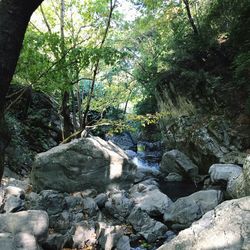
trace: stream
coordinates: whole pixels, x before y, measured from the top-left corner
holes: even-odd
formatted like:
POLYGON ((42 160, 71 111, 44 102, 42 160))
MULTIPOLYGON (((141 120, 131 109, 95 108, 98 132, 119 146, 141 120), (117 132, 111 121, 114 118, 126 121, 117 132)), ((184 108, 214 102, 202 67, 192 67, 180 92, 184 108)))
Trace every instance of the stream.
MULTIPOLYGON (((152 172, 152 174, 156 179, 156 180, 159 184, 159 189, 165 194, 173 201, 175 201, 179 198, 190 195, 191 194, 200 190, 201 190, 202 186, 196 186, 193 182, 189 181, 184 181, 180 182, 176 181, 166 181, 164 180, 165 176, 162 175, 160 171, 160 163, 162 155, 162 153, 158 151, 140 151, 136 152, 131 150, 126 150, 127 155, 128 155, 137 166, 140 169, 142 169, 146 171, 152 172)), ((144 142, 145 144, 149 142, 144 142)))

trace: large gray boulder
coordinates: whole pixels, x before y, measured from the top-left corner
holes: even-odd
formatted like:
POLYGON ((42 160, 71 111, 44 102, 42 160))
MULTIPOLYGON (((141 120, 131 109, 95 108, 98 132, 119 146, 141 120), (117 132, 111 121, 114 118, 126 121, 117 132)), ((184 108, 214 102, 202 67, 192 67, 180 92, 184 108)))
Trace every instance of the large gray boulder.
POLYGON ((32 168, 31 179, 34 191, 40 191, 46 189, 52 189, 69 193, 83 190, 93 188, 100 192, 102 192, 111 187, 116 186, 127 188, 133 181, 134 175, 136 171, 136 167, 128 158, 124 151, 110 142, 107 142, 98 137, 93 137, 89 138, 84 138, 72 141, 70 143, 57 146, 46 152, 37 155, 32 168))
POLYGON ((169 206, 169 209, 165 212, 164 217, 164 221, 167 223, 171 223, 173 229, 181 229, 189 227, 192 223, 202 217, 202 215, 211 210, 215 208, 222 200, 222 192, 218 190, 208 190, 204 191, 200 191, 192 194, 192 195, 178 199, 176 202, 169 206))
POLYGON ((198 176, 198 167, 183 153, 178 150, 172 150, 165 153, 164 154, 161 161, 160 168, 161 172, 166 173, 164 174, 176 173, 182 176, 186 177, 190 177, 191 179, 195 179, 196 176, 198 176))
POLYGON ((143 212, 144 211, 149 215, 154 217, 155 216, 161 216, 167 211, 168 211, 169 206, 173 203, 169 197, 160 191, 158 187, 149 183, 145 182, 144 183, 140 183, 136 185, 130 189, 130 196, 134 203, 136 208, 140 208, 143 212))
POLYGON ((213 210, 208 212, 197 222, 193 223, 191 227, 179 233, 179 235, 171 241, 158 248, 158 250, 177 250, 175 249, 184 250, 188 249, 191 250, 204 249, 214 250, 218 249, 237 250, 245 250, 250 249, 250 228, 249 224, 250 220, 250 196, 239 199, 227 201, 222 203, 213 210))
POLYGON ((213 164, 209 169, 210 178, 212 182, 216 182, 222 180, 227 181, 231 178, 233 178, 237 177, 242 173, 242 169, 240 166, 233 164, 213 164))
POLYGON ((221 180, 221 179, 227 181, 227 193, 233 198, 239 198, 250 195, 250 155, 248 155, 245 160, 244 164, 242 168, 236 165, 230 164, 215 164, 210 167, 209 171, 211 180, 214 182, 221 180))
POLYGON ((14 213, 10 213, 0 214, 0 249, 17 250, 37 250, 41 249, 38 244, 42 244, 46 239, 48 235, 49 221, 47 213, 45 211, 33 210, 25 211, 14 213))

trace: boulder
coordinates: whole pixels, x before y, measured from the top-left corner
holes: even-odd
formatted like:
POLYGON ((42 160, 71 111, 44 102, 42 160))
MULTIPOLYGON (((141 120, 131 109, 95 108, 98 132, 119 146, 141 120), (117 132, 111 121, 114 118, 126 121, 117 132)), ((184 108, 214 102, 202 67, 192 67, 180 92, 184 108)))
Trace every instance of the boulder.
POLYGON ((134 208, 129 216, 127 220, 133 227, 136 232, 140 235, 144 237, 150 244, 150 242, 154 242, 159 238, 161 238, 165 234, 167 230, 167 226, 160 222, 153 219, 144 211, 143 211, 139 208, 134 208))
POLYGON ((188 177, 192 179, 196 179, 194 178, 198 176, 198 167, 183 153, 178 150, 172 150, 165 153, 164 154, 161 161, 160 168, 161 172, 166 173, 164 174, 176 173, 184 177, 188 177))
POLYGON ((118 135, 115 135, 111 137, 107 136, 107 138, 119 147, 123 149, 124 150, 136 150, 137 143, 136 142, 133 138, 131 134, 128 132, 124 132, 118 135))
POLYGON ((141 210, 146 212, 151 216, 160 216, 164 214, 168 209, 169 207, 173 202, 169 199, 167 195, 163 194, 157 187, 152 189, 150 187, 148 188, 142 184, 136 184, 137 188, 133 187, 133 189, 131 189, 130 195, 134 203, 136 208, 140 208, 141 210))
POLYGON ((245 250, 250 249, 250 229, 249 225, 250 217, 250 196, 239 199, 227 201, 224 202, 211 211, 207 212, 199 221, 193 223, 191 227, 179 233, 179 235, 169 242, 161 246, 158 250, 164 250, 187 249, 191 250, 204 249, 214 250, 218 249, 239 250, 245 250))
POLYGON ((17 187, 11 186, 9 186, 5 188, 5 200, 3 210, 8 213, 11 212, 15 212, 24 210, 24 206, 25 202, 24 203, 25 196, 24 191, 21 189, 17 187))
POLYGON ((96 240, 95 227, 86 221, 83 221, 83 222, 76 224, 76 228, 74 234, 72 238, 73 240, 73 248, 81 249, 84 248, 92 247, 96 242, 96 240))
POLYGON ((205 191, 200 191, 186 197, 180 198, 170 206, 164 215, 164 221, 169 224, 171 224, 172 229, 181 229, 189 227, 192 223, 202 217, 206 212, 215 208, 222 200, 222 192, 217 190, 207 190, 205 191))
MULTIPOLYGON (((48 233, 49 221, 47 213, 45 211, 33 210, 25 211, 14 213, 0 214, 0 233, 10 233, 16 236, 13 238, 19 238, 24 240, 27 239, 27 242, 33 242, 34 238, 38 243, 44 242, 46 240, 48 233)), ((3 249, 9 249, 7 248, 0 248, 3 249)), ((22 249, 26 249, 25 247, 22 249)))
POLYGON ((129 215, 134 205, 132 200, 130 200, 125 192, 118 192, 110 195, 110 197, 106 203, 105 204, 105 211, 107 211, 112 217, 117 219, 120 221, 124 221, 127 216, 129 215))
POLYGON ((39 250, 41 249, 37 243, 35 238, 33 235, 26 233, 19 233, 15 235, 14 235, 7 233, 1 233, 0 236, 0 249, 7 250, 39 250))
POLYGON ((125 152, 110 142, 107 142, 98 137, 92 137, 90 138, 83 138, 70 142, 70 143, 57 146, 46 152, 39 154, 34 162, 31 175, 31 183, 32 181, 34 191, 40 191, 46 189, 52 189, 70 193, 87 189, 92 188, 96 189, 98 192, 102 192, 109 188, 116 186, 121 187, 128 187, 133 182, 134 174, 136 171, 136 167, 128 158, 125 152))
POLYGON ((231 178, 237 177, 242 173, 242 169, 240 166, 233 164, 213 164, 209 169, 210 178, 212 182, 214 182, 222 180, 227 181, 231 178))
POLYGON ((118 250, 130 250, 130 244, 129 237, 127 236, 125 236, 119 233, 109 233, 111 234, 107 234, 101 237, 100 236, 99 243, 102 248, 102 249, 109 250, 115 249, 118 250))
POLYGON ((248 155, 245 160, 244 164, 242 169, 240 166, 232 164, 214 164, 210 167, 209 172, 211 180, 214 182, 221 180, 223 180, 227 182, 227 192, 231 198, 238 198, 250 195, 250 155, 248 155))

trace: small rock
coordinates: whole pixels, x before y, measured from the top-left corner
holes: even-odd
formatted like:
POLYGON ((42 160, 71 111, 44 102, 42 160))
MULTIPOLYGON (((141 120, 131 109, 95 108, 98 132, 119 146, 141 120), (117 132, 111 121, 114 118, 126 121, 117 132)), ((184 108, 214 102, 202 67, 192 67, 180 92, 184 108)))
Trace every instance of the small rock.
POLYGON ((98 195, 97 195, 94 200, 95 200, 96 203, 100 210, 101 209, 105 207, 105 203, 108 201, 108 197, 107 194, 103 193, 102 193, 98 195))

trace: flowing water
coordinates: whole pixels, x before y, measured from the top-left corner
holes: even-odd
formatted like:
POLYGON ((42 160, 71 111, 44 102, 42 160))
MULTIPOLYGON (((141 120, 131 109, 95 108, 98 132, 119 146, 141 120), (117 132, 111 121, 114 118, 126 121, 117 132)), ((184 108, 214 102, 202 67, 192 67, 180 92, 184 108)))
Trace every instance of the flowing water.
POLYGON ((187 196, 191 194, 200 190, 201 190, 202 186, 198 185, 195 185, 195 183, 190 181, 176 182, 169 182, 164 180, 164 176, 160 174, 160 165, 161 155, 160 153, 156 151, 150 152, 139 152, 137 153, 131 150, 126 151, 128 155, 137 166, 138 168, 147 170, 147 169, 153 172, 154 176, 158 176, 157 182, 159 183, 159 187, 161 191, 167 195, 168 197, 174 201, 181 197, 187 196))

